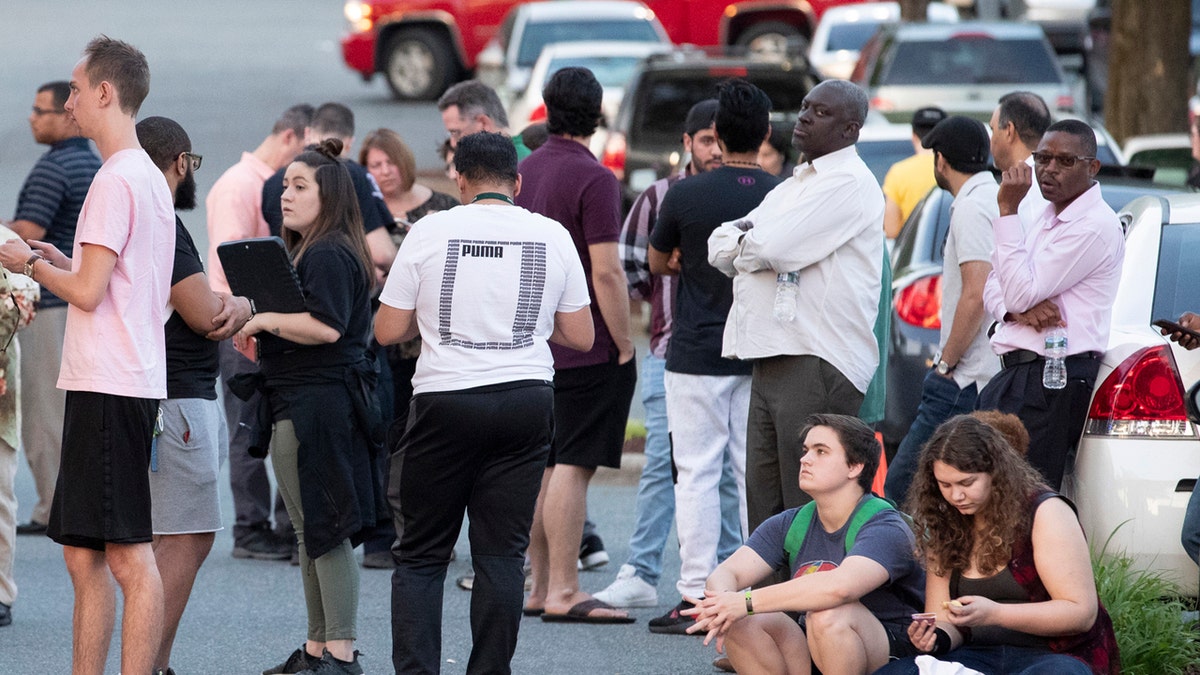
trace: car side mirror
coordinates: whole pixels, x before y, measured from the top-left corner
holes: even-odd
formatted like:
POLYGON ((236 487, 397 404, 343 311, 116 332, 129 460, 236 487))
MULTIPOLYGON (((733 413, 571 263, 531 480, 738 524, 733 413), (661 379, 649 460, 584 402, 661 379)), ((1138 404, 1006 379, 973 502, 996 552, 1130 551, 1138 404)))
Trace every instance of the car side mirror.
POLYGON ((1185 398, 1185 406, 1188 419, 1195 424, 1200 425, 1200 382, 1196 382, 1187 392, 1185 398))

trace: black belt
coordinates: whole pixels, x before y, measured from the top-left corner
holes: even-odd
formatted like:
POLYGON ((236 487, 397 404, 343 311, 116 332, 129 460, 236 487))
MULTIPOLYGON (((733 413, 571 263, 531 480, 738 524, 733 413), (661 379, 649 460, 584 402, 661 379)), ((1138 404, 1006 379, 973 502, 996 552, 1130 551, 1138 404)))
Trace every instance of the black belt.
MULTIPOLYGON (((1035 362, 1045 358, 1036 352, 1024 349, 1017 349, 1000 355, 1001 364, 1004 369, 1035 362)), ((1101 358, 1100 352, 1090 351, 1068 356, 1066 360, 1074 360, 1089 359, 1093 360, 1101 358)))

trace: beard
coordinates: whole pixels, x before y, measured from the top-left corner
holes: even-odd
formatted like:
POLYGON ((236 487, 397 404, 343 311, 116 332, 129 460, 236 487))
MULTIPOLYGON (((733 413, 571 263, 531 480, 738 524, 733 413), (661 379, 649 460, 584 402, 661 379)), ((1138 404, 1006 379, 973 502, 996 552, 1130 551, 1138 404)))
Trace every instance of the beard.
POLYGON ((187 174, 181 181, 176 190, 175 200, 174 205, 177 210, 186 211, 193 210, 196 206, 196 182, 194 176, 194 172, 189 169, 187 174))

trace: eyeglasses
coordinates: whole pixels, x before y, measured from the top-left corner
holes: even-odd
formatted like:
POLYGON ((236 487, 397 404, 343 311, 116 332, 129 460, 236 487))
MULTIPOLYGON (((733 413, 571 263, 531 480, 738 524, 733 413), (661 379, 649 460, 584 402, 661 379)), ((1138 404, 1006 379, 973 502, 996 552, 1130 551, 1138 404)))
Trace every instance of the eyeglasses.
POLYGON ((1070 169, 1075 166, 1078 161, 1092 161, 1096 157, 1090 156, 1056 155, 1051 153, 1035 152, 1032 156, 1035 164, 1039 166, 1048 166, 1052 160, 1056 162, 1059 167, 1065 169, 1070 169))
POLYGON ((33 114, 38 117, 49 114, 62 114, 66 112, 65 110, 51 109, 43 109, 35 105, 32 109, 33 114))
POLYGON ((188 152, 184 152, 180 154, 187 159, 190 164, 191 170, 194 172, 199 170, 202 164, 203 157, 201 155, 188 152))

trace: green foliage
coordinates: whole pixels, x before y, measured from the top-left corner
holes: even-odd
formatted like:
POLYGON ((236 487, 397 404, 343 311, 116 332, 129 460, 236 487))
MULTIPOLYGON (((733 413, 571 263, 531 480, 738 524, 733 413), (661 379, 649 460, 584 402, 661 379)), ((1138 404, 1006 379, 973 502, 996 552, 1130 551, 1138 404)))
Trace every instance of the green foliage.
POLYGON ((647 433, 645 425, 641 420, 631 419, 627 421, 627 425, 625 433, 625 440, 627 441, 633 438, 645 438, 647 433))
POLYGON ((1124 555, 1108 553, 1106 548, 1093 558, 1093 565, 1099 597, 1112 618, 1121 656, 1122 672, 1128 675, 1182 675, 1193 671, 1200 663, 1200 643, 1194 622, 1184 622, 1183 613, 1186 608, 1176 586, 1157 572, 1136 569, 1134 559, 1124 555))

